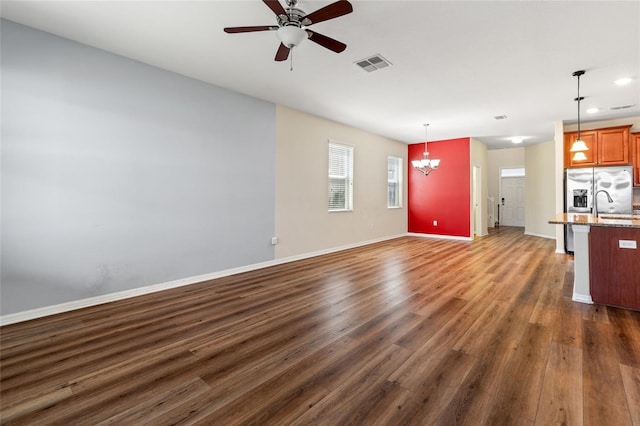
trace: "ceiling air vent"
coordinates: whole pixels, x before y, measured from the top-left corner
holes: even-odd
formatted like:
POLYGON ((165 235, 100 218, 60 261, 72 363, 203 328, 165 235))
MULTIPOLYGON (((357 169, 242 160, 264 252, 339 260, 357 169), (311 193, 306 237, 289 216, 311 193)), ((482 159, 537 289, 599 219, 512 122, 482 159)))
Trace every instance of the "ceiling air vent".
POLYGON ((380 55, 378 54, 371 57, 360 60, 355 62, 357 65, 368 72, 371 72, 383 68, 387 67, 392 64, 380 55))
POLYGON ((505 115, 498 115, 493 117, 495 118, 493 119, 498 120, 502 120, 507 118, 507 116, 505 115))
POLYGON ((631 108, 635 106, 636 105, 623 105, 625 106, 619 106, 609 108, 612 110, 619 110, 631 108))

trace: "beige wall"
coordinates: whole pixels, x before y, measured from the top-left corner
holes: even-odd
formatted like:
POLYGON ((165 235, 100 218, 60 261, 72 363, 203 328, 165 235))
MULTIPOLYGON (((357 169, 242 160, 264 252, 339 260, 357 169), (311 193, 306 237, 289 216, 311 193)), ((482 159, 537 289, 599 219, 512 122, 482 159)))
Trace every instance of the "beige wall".
MULTIPOLYGON (((494 150, 489 150, 487 159, 488 163, 488 197, 493 197, 496 205, 500 203, 500 172, 501 168, 525 167, 525 152, 523 147, 519 147, 517 148, 513 148, 494 150)), ((493 205, 493 209, 496 216, 493 222, 497 221, 497 206, 493 205)), ((525 219, 526 217, 526 210, 525 212, 525 219)), ((525 191, 527 189, 525 185, 525 191)))
POLYGON ((472 197, 470 217, 471 228, 470 235, 474 235, 483 236, 488 234, 488 203, 487 199, 488 195, 488 153, 487 146, 475 139, 470 138, 471 164, 470 176, 472 177, 470 184, 472 185, 471 190, 472 197), (474 227, 473 190, 473 170, 474 166, 480 167, 481 173, 481 192, 479 195, 479 199, 481 211, 481 223, 477 230, 474 227))
POLYGON ((525 234, 555 239, 555 225, 548 224, 548 220, 556 214, 554 185, 555 181, 554 171, 555 167, 554 140, 543 143, 529 146, 525 148, 525 167, 526 171, 525 182, 525 234))
POLYGON ((502 168, 525 167, 525 234, 549 238, 556 238, 556 227, 547 223, 549 219, 556 215, 556 204, 554 187, 556 179, 554 172, 555 168, 555 144, 553 140, 545 143, 530 146, 488 151, 488 188, 489 196, 493 196, 496 204, 500 204, 500 172, 502 168))
POLYGON ((312 253, 406 234, 407 230, 406 190, 407 166, 407 145, 387 138, 281 106, 276 107, 276 179, 275 234, 279 239, 279 244, 275 246, 275 259, 312 253), (328 180, 328 145, 329 139, 354 147, 354 210, 350 212, 328 212, 327 202, 328 180), (403 158, 404 180, 403 208, 398 209, 387 209, 387 159, 389 155, 403 158))

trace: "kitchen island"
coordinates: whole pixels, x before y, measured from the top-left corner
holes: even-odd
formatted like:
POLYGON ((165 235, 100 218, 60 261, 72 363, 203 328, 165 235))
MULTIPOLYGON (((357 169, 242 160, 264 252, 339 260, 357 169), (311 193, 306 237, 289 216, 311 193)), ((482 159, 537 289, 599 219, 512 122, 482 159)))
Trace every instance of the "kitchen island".
POLYGON ((590 214, 562 213, 551 219, 548 223, 572 226, 574 234, 574 279, 573 300, 584 303, 598 303, 640 310, 640 217, 629 215, 612 215, 602 214, 598 217, 590 214))

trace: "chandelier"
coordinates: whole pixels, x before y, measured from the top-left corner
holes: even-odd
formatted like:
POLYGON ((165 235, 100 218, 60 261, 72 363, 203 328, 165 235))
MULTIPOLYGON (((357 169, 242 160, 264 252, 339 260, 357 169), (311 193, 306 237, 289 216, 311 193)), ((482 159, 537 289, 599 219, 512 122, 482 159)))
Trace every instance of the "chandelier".
POLYGON ((425 175, 429 175, 432 171, 437 169, 440 163, 440 159, 429 159, 427 131, 429 124, 425 122, 425 150, 423 154, 423 158, 419 160, 413 160, 412 163, 413 167, 425 175))

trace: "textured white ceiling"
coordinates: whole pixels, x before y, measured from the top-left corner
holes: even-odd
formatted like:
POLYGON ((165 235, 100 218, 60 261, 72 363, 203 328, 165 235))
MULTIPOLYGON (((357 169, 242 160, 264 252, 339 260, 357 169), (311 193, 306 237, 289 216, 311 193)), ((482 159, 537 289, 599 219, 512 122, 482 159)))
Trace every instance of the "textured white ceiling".
MULTIPOLYGON (((2 1, 1 13, 4 18, 191 77, 409 143, 424 140, 424 123, 429 121, 429 140, 473 136, 493 148, 511 147, 508 137, 524 136, 524 145, 552 140, 556 120, 575 121, 577 117, 575 69, 587 69, 581 80, 581 94, 586 97, 581 114, 585 121, 640 115, 640 1, 625 1, 352 1, 354 13, 315 25, 311 29, 346 43, 349 47, 339 55, 307 41, 293 51, 293 71, 289 71, 290 63, 273 61, 279 42, 274 31, 226 35, 224 26, 275 25, 275 14, 260 1, 2 1), (375 54, 382 55, 394 65, 368 74, 353 63, 375 54), (630 85, 619 87, 612 82, 623 75, 635 78, 630 85), (601 108, 599 114, 587 115, 586 109, 593 106, 601 108), (635 105, 629 109, 614 111, 609 108, 624 105, 635 105), (496 121, 493 116, 507 114, 507 120, 496 121)), ((297 6, 309 13, 332 2, 304 0, 297 6)))

